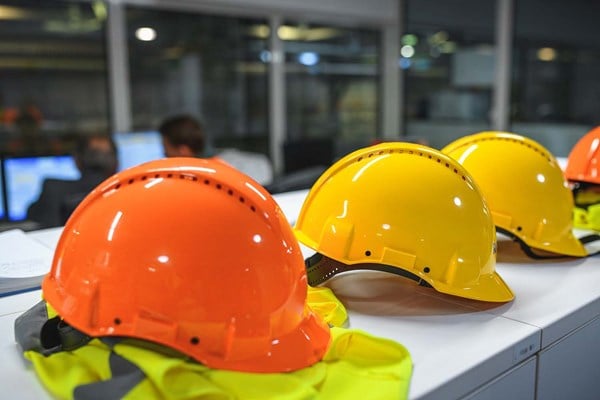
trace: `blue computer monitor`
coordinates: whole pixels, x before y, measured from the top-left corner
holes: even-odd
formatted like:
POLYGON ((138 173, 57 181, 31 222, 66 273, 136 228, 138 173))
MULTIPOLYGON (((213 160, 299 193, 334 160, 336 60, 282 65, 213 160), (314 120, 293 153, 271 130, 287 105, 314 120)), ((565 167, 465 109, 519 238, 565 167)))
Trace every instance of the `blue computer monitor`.
POLYGON ((0 163, 0 221, 6 219, 5 204, 4 191, 3 176, 2 163, 0 163))
POLYGON ((164 157, 164 152, 161 137, 158 131, 148 131, 146 132, 136 132, 118 133, 114 134, 114 138, 118 151, 119 170, 126 169, 151 160, 159 159, 164 157))
POLYGON ((30 204, 38 199, 42 188, 43 182, 46 178, 53 178, 71 180, 75 180, 80 177, 80 173, 75 164, 73 157, 65 155, 58 156, 54 155, 52 156, 20 157, 8 158, 4 158, 4 174, 6 181, 7 213, 9 221, 20 221, 26 219, 27 210, 30 204))

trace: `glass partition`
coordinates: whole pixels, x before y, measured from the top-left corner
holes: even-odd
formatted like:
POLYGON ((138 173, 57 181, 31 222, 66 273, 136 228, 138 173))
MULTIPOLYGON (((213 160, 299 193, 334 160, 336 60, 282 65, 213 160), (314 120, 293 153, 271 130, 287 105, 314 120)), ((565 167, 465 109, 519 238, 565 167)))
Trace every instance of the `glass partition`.
POLYGON ((406 30, 402 36, 399 65, 404 71, 406 134, 413 141, 424 142, 438 149, 461 136, 488 129, 491 125, 490 115, 496 56, 494 37, 495 14, 496 6, 494 1, 464 0, 406 0, 406 30))
POLYGON ((583 0, 562 1, 518 0, 515 9, 515 36, 513 52, 513 69, 511 110, 512 130, 538 140, 557 156, 566 157, 577 140, 589 130, 600 123, 600 25, 597 18, 600 14, 600 3, 583 0))
POLYGON ((107 67, 105 43, 105 35, 107 12, 105 4, 101 2, 38 1, 26 0, 4 1, 0 2, 0 152, 7 154, 60 154, 67 150, 76 136, 90 133, 105 132, 109 129, 107 90, 107 67))
POLYGON ((134 131, 156 130, 163 119, 174 114, 190 113, 203 122, 209 139, 216 148, 232 148, 268 153, 268 108, 267 64, 262 60, 268 44, 267 37, 261 27, 265 27, 265 20, 261 20, 185 12, 145 9, 127 7, 126 12, 131 92, 132 121, 134 131))
POLYGON ((380 53, 379 48, 380 34, 377 30, 360 29, 289 21, 279 27, 277 34, 284 41, 285 63, 287 142, 285 148, 289 150, 283 157, 291 159, 296 148, 316 145, 321 156, 310 163, 323 164, 354 149, 371 143, 377 136, 380 107, 379 103, 380 53))

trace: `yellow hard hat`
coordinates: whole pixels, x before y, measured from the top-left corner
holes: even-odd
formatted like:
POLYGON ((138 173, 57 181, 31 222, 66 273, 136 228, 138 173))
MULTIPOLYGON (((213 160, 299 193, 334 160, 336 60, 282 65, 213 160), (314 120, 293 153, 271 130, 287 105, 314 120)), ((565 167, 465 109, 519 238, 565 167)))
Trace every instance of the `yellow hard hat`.
POLYGON ((320 277, 311 276, 309 264, 309 280, 321 282, 338 272, 357 269, 377 269, 415 278, 426 283, 440 292, 472 299, 497 302, 511 301, 514 295, 495 270, 495 231, 489 210, 479 190, 466 170, 455 161, 438 151, 423 145, 395 142, 390 142, 358 150, 344 157, 324 172, 311 189, 302 207, 295 228, 296 236, 300 242, 317 251, 319 255, 339 263, 333 268, 324 268, 320 277))
POLYGON ((587 252, 580 241, 572 233, 572 215, 574 204, 572 195, 561 169, 554 156, 545 148, 535 141, 516 134, 504 132, 482 132, 461 138, 447 145, 442 151, 455 159, 469 171, 482 191, 490 207, 494 222, 499 231, 506 233, 520 240, 529 247, 571 256, 586 256, 587 252))

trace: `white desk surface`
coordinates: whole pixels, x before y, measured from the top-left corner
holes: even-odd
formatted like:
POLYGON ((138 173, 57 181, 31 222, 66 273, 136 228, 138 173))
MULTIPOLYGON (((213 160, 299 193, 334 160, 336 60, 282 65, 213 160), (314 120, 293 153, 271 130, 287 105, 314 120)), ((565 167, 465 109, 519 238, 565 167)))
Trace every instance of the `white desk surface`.
MULTIPOLYGON (((515 300, 511 303, 486 311, 541 328, 542 334, 541 348, 546 347, 591 320, 600 315, 600 255, 586 259, 546 262, 524 261, 528 263, 516 263, 498 262, 496 269, 515 294, 515 300)), ((487 304, 457 298, 458 303, 482 310, 486 310, 487 304)))
MULTIPOLYGON (((516 301, 506 304, 481 303, 441 294, 429 288, 419 287, 412 281, 390 274, 370 271, 352 272, 336 277, 327 283, 349 309, 350 327, 364 330, 374 335, 390 338, 406 346, 412 356, 414 368, 409 395, 411 399, 451 399, 463 396, 539 351, 546 344, 551 343, 600 312, 600 258, 562 262, 542 263, 521 259, 519 253, 511 250, 498 264, 498 271, 516 294, 516 301)), ((0 386, 13 389, 18 398, 43 398, 47 396, 30 368, 22 361, 14 342, 12 325, 15 317, 38 301, 41 292, 36 291, 0 298, 0 350, 4 361, 0 365, 0 386)), ((289 219, 294 222, 307 191, 301 191, 274 196, 289 219)), ((47 243, 56 243, 50 233, 33 233, 32 236, 44 236, 47 243)))
POLYGON ((375 335, 392 339, 404 345, 410 352, 415 365, 409 394, 410 398, 443 399, 460 398, 532 355, 540 349, 540 330, 532 326, 516 322, 493 314, 465 307, 440 296, 431 296, 432 289, 419 286, 412 281, 388 273, 369 271, 348 273, 334 278, 327 284, 346 306, 349 312, 350 327, 361 329, 375 335))
MULTIPOLYGON (((0 364, 0 386, 2 390, 0 397, 8 396, 10 398, 22 400, 32 400, 47 399, 51 398, 48 392, 46 392, 41 383, 37 378, 29 362, 20 353, 14 339, 14 331, 13 327, 14 321, 20 314, 20 312, 11 314, 0 316, 0 353, 2 361, 0 364)), ((7 298, 1 298, 0 303, 5 302, 7 298)), ((37 297, 39 300, 39 292, 37 292, 37 297)))

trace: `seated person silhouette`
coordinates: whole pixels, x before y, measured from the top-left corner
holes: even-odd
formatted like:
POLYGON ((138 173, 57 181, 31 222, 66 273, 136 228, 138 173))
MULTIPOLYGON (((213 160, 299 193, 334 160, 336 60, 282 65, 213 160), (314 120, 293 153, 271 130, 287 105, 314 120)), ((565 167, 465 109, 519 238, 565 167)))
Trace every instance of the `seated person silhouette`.
POLYGON ((72 212, 86 195, 105 179, 117 172, 117 151, 115 143, 109 136, 101 135, 93 135, 80 137, 74 150, 74 160, 81 174, 80 180, 63 180, 50 178, 45 180, 38 200, 31 204, 27 212, 27 219, 36 222, 40 229, 59 226, 63 226, 72 212))
POLYGON ((261 184, 271 183, 273 176, 272 167, 268 157, 260 153, 253 153, 232 148, 226 149, 213 149, 207 142, 203 125, 195 118, 187 114, 181 114, 166 118, 160 125, 158 130, 161 134, 165 157, 212 157, 233 167, 253 178, 261 184))
POLYGON ((160 125, 158 129, 161 135, 165 154, 166 157, 205 157, 205 136, 204 129, 201 123, 193 117, 185 114, 181 114, 167 118, 160 125))

